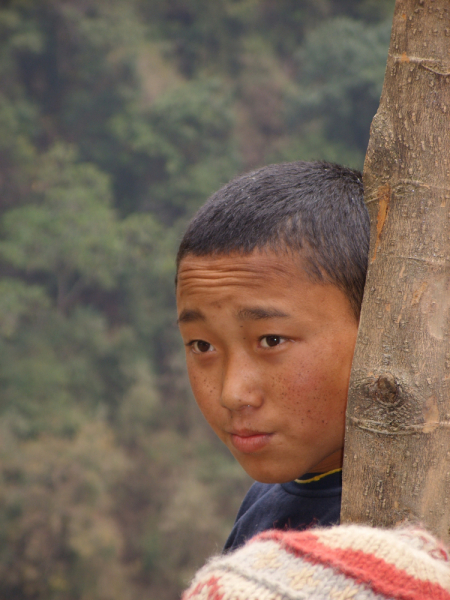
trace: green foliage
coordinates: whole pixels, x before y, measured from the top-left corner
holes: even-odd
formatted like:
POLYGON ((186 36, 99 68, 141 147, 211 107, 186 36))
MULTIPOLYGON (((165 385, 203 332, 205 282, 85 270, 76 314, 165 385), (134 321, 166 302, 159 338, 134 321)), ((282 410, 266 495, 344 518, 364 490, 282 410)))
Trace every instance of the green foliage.
POLYGON ((308 132, 306 138, 311 137, 311 128, 317 128, 312 137, 321 136, 325 155, 327 152, 327 145, 340 147, 344 156, 359 153, 358 166, 362 166, 362 161, 367 146, 369 132, 367 126, 377 109, 384 77, 386 50, 389 41, 391 22, 387 21, 376 25, 367 25, 353 19, 338 17, 327 21, 308 34, 304 44, 297 54, 299 66, 298 85, 290 91, 287 106, 287 120, 291 127, 308 132))
POLYGON ((35 314, 39 311, 48 308, 50 303, 47 295, 43 287, 39 285, 28 285, 24 282, 15 278, 3 277, 0 281, 0 334, 4 339, 8 339, 12 338, 20 326, 26 321, 28 316, 35 314))
POLYGON ((119 258, 122 253, 121 239, 118 235, 114 212, 111 208, 108 178, 93 165, 76 163, 73 151, 58 144, 42 157, 40 169, 32 186, 37 196, 36 202, 7 211, 3 221, 4 239, 0 244, 0 256, 5 262, 27 273, 37 273, 48 274, 56 289, 58 310, 63 312, 74 302, 87 285, 96 285, 108 289, 114 285, 119 258))
POLYGON ((182 88, 165 95, 155 102, 151 115, 154 127, 161 140, 166 140, 165 178, 154 187, 156 199, 160 205, 150 207, 158 210, 158 214, 172 205, 172 219, 191 214, 199 205, 199 198, 206 197, 231 177, 238 166, 238 158, 234 155, 231 140, 233 121, 229 95, 216 80, 201 80, 186 84, 182 88))
POLYGON ((238 66, 240 55, 240 43, 244 33, 254 19, 259 3, 254 0, 218 0, 212 3, 207 0, 156 0, 149 3, 144 1, 139 3, 141 11, 147 19, 159 21, 158 33, 171 42, 171 52, 183 74, 189 77, 204 69, 209 70, 212 65, 220 65, 223 72, 234 72, 238 66))
POLYGON ((174 600, 205 557, 221 548, 249 481, 204 422, 191 397, 175 323, 174 255, 187 220, 211 193, 236 174, 270 161, 322 158, 361 167, 371 119, 377 107, 385 65, 393 0, 129 0, 6 0, 0 7, 0 474, 0 596, 22 600, 134 600, 145 597, 174 600))
POLYGON ((113 490, 126 471, 128 463, 127 459, 115 444, 110 432, 100 421, 84 425, 74 438, 67 439, 51 436, 43 436, 31 441, 19 442, 3 423, 0 448, 1 472, 0 514, 0 595, 5 598, 85 598, 103 600, 131 598, 127 583, 127 571, 122 562, 123 538, 113 513, 113 490))
POLYGON ((229 95, 218 80, 203 80, 186 82, 158 97, 149 109, 140 115, 125 113, 117 115, 109 124, 117 149, 114 160, 122 180, 116 183, 116 192, 124 195, 127 208, 139 201, 140 208, 154 212, 167 224, 192 213, 199 203, 199 198, 207 196, 234 173, 238 164, 231 140, 233 121, 229 95))

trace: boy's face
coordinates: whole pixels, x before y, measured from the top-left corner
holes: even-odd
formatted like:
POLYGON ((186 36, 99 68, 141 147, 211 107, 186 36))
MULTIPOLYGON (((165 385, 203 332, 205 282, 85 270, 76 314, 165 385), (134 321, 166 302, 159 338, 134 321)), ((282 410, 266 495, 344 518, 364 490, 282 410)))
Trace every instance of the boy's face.
POLYGON ((208 423, 252 478, 267 483, 291 481, 307 472, 324 472, 341 466, 348 384, 358 325, 346 295, 333 285, 312 283, 297 261, 288 255, 256 251, 246 257, 238 254, 200 257, 187 255, 181 262, 178 274, 177 303, 180 330, 185 344, 188 373, 195 398, 208 423))

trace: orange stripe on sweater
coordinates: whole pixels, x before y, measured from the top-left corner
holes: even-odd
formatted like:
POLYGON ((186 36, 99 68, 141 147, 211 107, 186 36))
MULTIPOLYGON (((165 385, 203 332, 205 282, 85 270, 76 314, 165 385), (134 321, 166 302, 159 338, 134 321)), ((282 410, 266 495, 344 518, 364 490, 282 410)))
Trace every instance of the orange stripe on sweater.
POLYGON ((364 585, 377 593, 403 600, 423 600, 428 597, 434 600, 450 600, 450 593, 443 589, 439 584, 413 577, 401 569, 373 555, 360 550, 342 549, 333 549, 317 541, 317 537, 312 532, 284 531, 272 530, 261 533, 251 541, 276 540, 284 550, 313 564, 321 564, 352 578, 357 582, 364 585))

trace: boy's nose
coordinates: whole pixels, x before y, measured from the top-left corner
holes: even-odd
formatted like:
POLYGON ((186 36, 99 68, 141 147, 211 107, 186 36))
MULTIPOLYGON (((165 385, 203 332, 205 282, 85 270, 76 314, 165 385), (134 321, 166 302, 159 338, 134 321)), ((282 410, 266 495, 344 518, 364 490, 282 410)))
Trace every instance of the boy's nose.
POLYGON ((262 405, 263 401, 263 396, 258 375, 255 369, 252 369, 244 357, 237 357, 228 361, 224 373, 221 397, 221 405, 232 411, 239 410, 249 406, 256 408, 262 405))

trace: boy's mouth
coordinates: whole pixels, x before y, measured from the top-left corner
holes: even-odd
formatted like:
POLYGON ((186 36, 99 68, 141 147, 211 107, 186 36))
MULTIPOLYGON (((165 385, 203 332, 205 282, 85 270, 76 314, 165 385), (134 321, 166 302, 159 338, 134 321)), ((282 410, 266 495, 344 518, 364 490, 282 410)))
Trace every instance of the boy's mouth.
POLYGON ((273 434, 267 433, 247 431, 240 431, 230 434, 231 442, 238 451, 245 454, 249 454, 261 450, 269 443, 270 439, 273 434))

